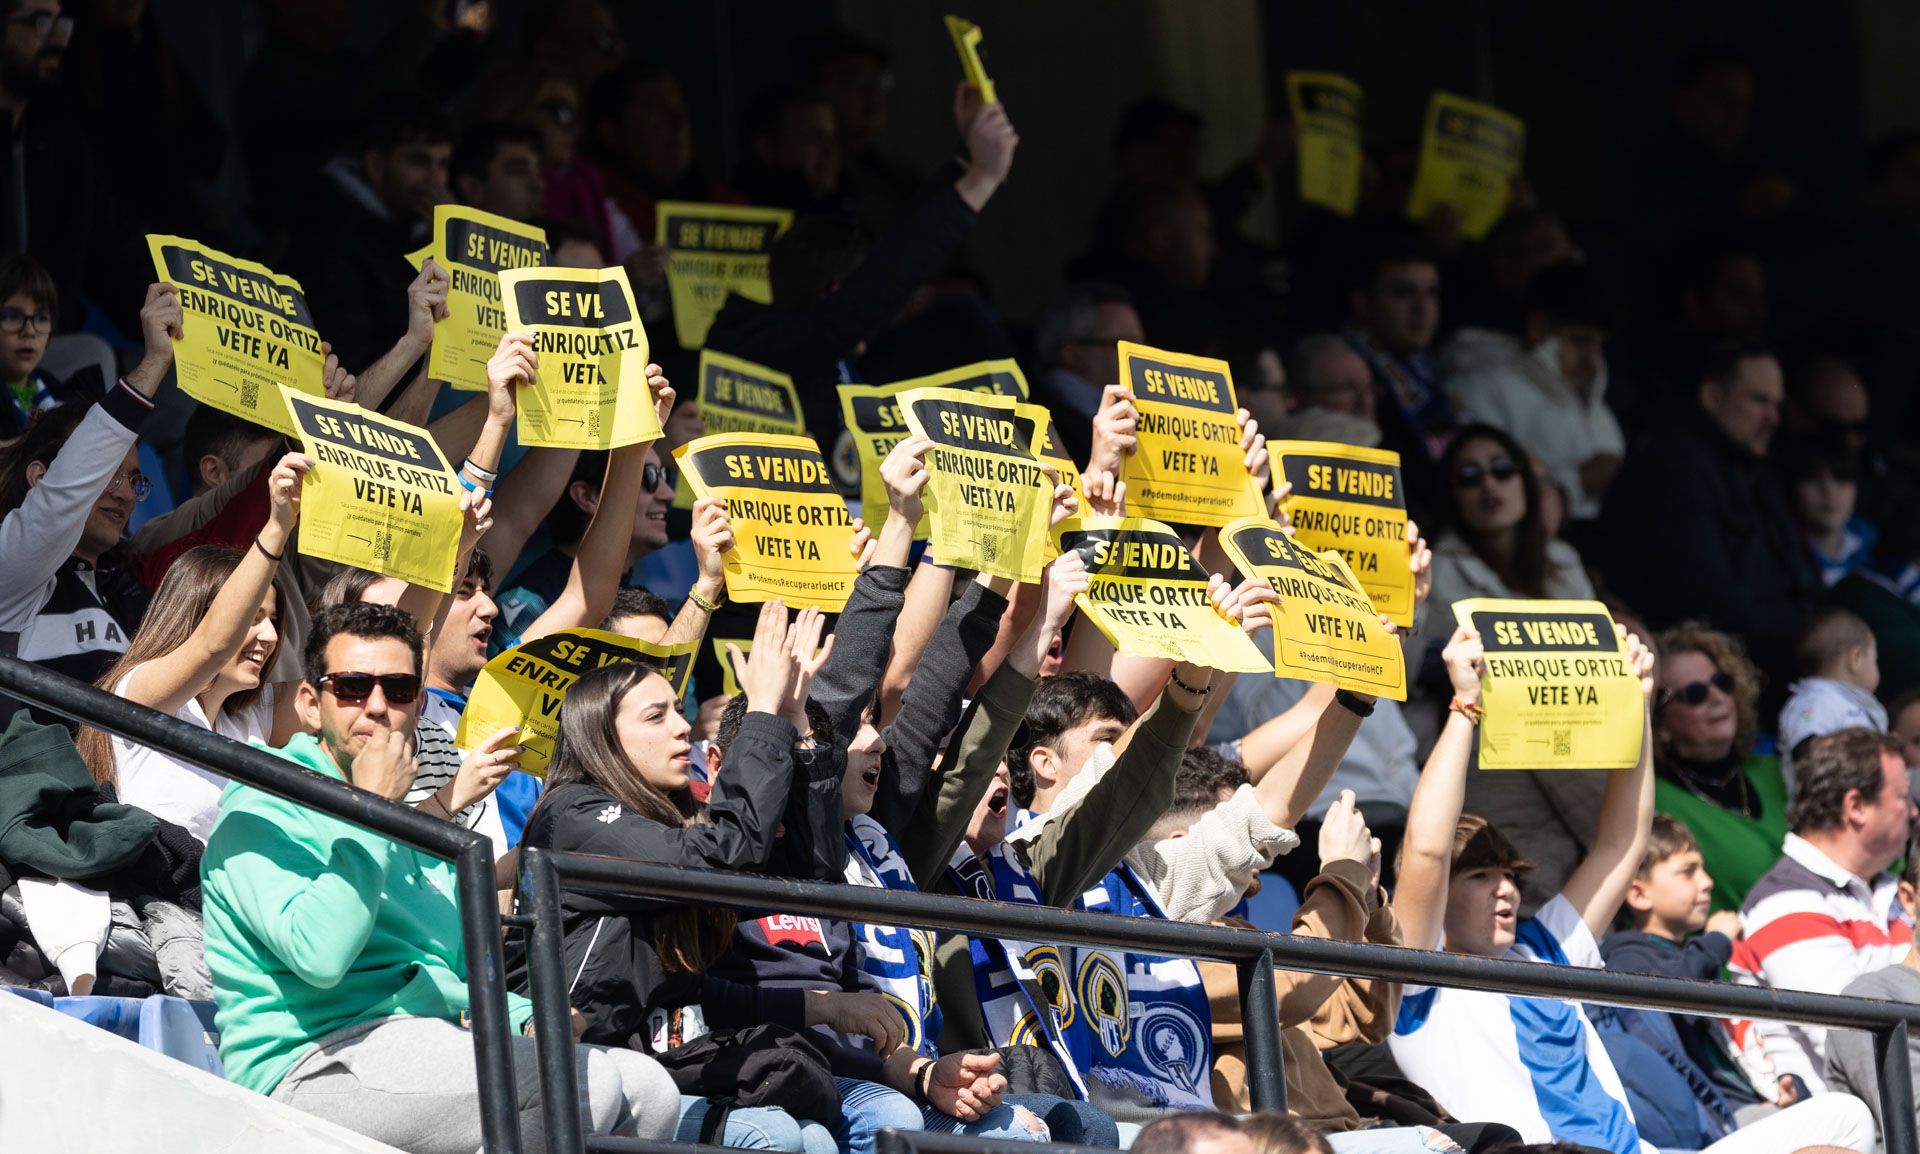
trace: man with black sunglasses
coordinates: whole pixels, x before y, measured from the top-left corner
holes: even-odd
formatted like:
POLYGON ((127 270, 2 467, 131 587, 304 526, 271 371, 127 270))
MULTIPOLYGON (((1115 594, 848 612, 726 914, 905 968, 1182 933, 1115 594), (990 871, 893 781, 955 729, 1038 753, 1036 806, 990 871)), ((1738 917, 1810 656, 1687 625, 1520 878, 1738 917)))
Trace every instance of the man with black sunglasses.
MULTIPOLYGON (((450 864, 304 806, 237 783, 228 789, 202 861, 206 956, 213 981, 227 1079, 368 1136, 409 1149, 477 1149, 480 1143, 477 1081, 471 1036, 461 1025, 470 1008, 455 878, 450 864)), ((297 709, 309 730, 274 752, 303 767, 398 802, 414 781, 414 725, 421 700, 422 637, 411 616, 391 606, 355 602, 326 609, 316 617, 304 651, 297 709)), ((679 1095, 666 1071, 646 1055, 581 1046, 577 1061, 582 1108, 593 1132, 664 1139, 677 1121, 679 1095)), ((538 1064, 530 1040, 515 1038, 522 1131, 541 1149, 538 1064)), ((532 1015, 530 1002, 509 993, 509 1020, 524 1031, 532 1015)))

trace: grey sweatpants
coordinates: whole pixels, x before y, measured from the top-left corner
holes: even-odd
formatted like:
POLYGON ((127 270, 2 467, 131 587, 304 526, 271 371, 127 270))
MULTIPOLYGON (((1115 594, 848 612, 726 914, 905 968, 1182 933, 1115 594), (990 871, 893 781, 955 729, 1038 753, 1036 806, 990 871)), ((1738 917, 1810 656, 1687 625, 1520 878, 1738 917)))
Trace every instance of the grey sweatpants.
MULTIPOLYGON (((272 1093, 272 1098, 413 1154, 470 1154, 481 1149, 482 1140, 473 1035, 448 1020, 420 1017, 390 1017, 364 1023, 319 1039, 317 1048, 295 1066, 272 1093)), ((680 1107, 679 1093, 666 1070, 650 1057, 637 1052, 582 1045, 576 1047, 576 1067, 584 1126, 590 1134, 666 1139, 675 1133, 680 1107)), ((521 1132, 528 1154, 545 1150, 535 1040, 515 1035, 511 1040, 521 1132)))

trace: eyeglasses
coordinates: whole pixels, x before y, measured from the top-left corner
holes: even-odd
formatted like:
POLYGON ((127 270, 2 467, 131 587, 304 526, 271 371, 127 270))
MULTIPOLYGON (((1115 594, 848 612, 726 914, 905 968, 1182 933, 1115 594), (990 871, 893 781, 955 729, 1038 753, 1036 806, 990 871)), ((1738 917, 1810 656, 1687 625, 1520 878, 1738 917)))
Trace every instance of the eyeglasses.
POLYGON ((578 119, 578 110, 573 102, 557 98, 539 102, 538 107, 557 127, 564 128, 572 127, 578 119))
POLYGON ((49 33, 57 29, 63 37, 70 36, 76 23, 73 17, 61 15, 58 11, 43 11, 8 18, 7 23, 29 25, 38 37, 47 37, 49 33))
POLYGON ((37 312, 29 314, 16 308, 0 308, 0 330, 13 334, 24 334, 30 330, 39 331, 50 331, 53 320, 52 314, 45 312, 37 312))
POLYGON ((128 486, 136 502, 145 500, 152 493, 153 481, 138 471, 132 473, 116 476, 107 485, 103 495, 113 495, 124 484, 128 486))
POLYGON ((1735 678, 1725 671, 1717 671, 1708 679, 1694 682, 1672 689, 1662 689, 1661 694, 1662 700, 1667 703, 1677 702, 1692 707, 1698 706, 1706 701, 1711 690, 1717 690, 1730 697, 1735 689, 1735 678))
POLYGON ((642 481, 643 491, 651 492, 660 488, 667 481, 667 473, 664 466, 652 463, 643 464, 642 481))
POLYGON ((1455 472, 1453 478, 1456 489, 1471 489, 1479 487, 1488 476, 1498 482, 1506 482, 1519 474, 1519 465, 1508 458, 1498 458, 1483 466, 1472 463, 1460 466, 1455 472))
POLYGON ((369 699, 377 685, 390 705, 407 705, 415 701, 421 689, 421 679, 418 674, 402 673, 378 675, 360 672, 340 672, 326 674, 316 684, 324 690, 329 687, 338 700, 346 704, 358 704, 369 699))

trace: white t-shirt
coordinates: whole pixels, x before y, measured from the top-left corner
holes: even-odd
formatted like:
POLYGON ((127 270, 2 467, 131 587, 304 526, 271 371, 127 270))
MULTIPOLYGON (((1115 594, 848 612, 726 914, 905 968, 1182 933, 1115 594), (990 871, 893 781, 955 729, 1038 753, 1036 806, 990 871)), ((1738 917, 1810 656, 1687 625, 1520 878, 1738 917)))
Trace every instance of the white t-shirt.
MULTIPOLYGON (((112 737, 120 802, 136 806, 185 829, 203 843, 207 841, 218 814, 220 797, 229 782, 224 776, 178 761, 160 750, 112 737)), ((270 739, 274 713, 272 684, 266 684, 251 705, 241 710, 223 709, 211 725, 197 699, 191 697, 174 715, 185 722, 240 741, 265 743, 270 739)), ((113 687, 123 698, 135 667, 113 687)))
MULTIPOLYGON (((1569 1141, 1623 1154, 1637 1154, 1642 1149, 1621 1081, 1592 1025, 1577 1004, 1480 991, 1407 985, 1389 1046, 1407 1078, 1426 1088, 1453 1117, 1503 1123, 1517 1129, 1527 1143, 1569 1141)), ((1598 944, 1572 904, 1557 894, 1532 918, 1523 921, 1505 958, 1602 968, 1598 944)))

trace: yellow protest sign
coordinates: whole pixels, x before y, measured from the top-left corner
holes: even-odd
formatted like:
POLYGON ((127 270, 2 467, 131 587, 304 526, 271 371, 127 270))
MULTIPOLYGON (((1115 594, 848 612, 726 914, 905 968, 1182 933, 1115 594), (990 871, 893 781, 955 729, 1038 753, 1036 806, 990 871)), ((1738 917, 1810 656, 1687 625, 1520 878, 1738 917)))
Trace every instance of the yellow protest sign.
POLYGON ((496 350, 506 322, 499 275, 502 270, 545 266, 549 260, 549 249, 543 229, 460 205, 436 206, 431 256, 449 275, 447 303, 448 315, 435 326, 429 361, 429 376, 463 390, 485 390, 486 364, 496 350))
POLYGON ((322 345, 299 283, 259 264, 236 258, 190 240, 168 235, 148 235, 147 240, 158 278, 177 286, 183 313, 183 334, 173 347, 180 390, 193 399, 291 436, 297 431, 277 386, 283 384, 305 395, 324 396, 322 345))
POLYGON ((435 254, 435 243, 430 243, 420 248, 405 254, 405 258, 417 272, 423 269, 425 260, 435 254))
POLYGON ((984 104, 998 103, 996 88, 986 71, 979 54, 979 46, 983 37, 982 29, 963 18, 948 14, 945 18, 945 23, 951 35, 967 81, 980 92, 984 104))
POLYGON ((1360 693, 1406 701, 1405 662, 1399 638, 1387 632, 1368 597, 1339 552, 1316 553, 1297 544, 1276 522, 1263 518, 1247 518, 1220 529, 1221 544, 1244 576, 1265 578, 1281 599, 1274 613, 1274 670, 1277 676, 1328 683, 1360 693))
POLYGON ((1644 702, 1638 681, 1632 674, 1609 612, 1600 602, 1474 598, 1454 603, 1457 621, 1478 631, 1485 651, 1480 732, 1481 769, 1617 769, 1635 766, 1641 754, 1644 702))
POLYGON ((387 575, 444 592, 451 592, 463 521, 457 477, 427 431, 362 409, 358 405, 310 397, 282 385, 280 393, 292 417, 304 452, 315 462, 305 477, 298 545, 300 553, 387 575))
POLYGON ((1138 516, 1194 525, 1216 525, 1265 512, 1259 486, 1246 469, 1230 372, 1226 361, 1163 351, 1123 340, 1118 343, 1121 381, 1132 391, 1138 413, 1138 449, 1122 461, 1121 479, 1126 483, 1128 511, 1138 516))
POLYGON ((515 331, 532 331, 539 364, 535 386, 519 391, 518 434, 524 445, 606 450, 661 438, 662 431, 645 376, 649 345, 624 268, 603 269, 543 268, 506 269, 500 275, 508 327, 515 331))
POLYGON ((781 599, 796 608, 813 605, 834 613, 843 607, 857 576, 857 563, 849 551, 852 519, 813 440, 800 436, 730 433, 701 437, 679 448, 674 454, 697 497, 724 499, 735 542, 724 558, 728 597, 737 603, 781 599))
POLYGON ((1285 505, 1300 544, 1313 551, 1339 551, 1376 609, 1400 627, 1411 628, 1414 614, 1413 578, 1406 541, 1407 512, 1398 453, 1329 442, 1279 441, 1267 443, 1275 478, 1293 486, 1285 505))
POLYGON ((1241 630, 1218 615, 1207 596, 1208 577, 1172 528, 1145 518, 1086 517, 1064 521, 1053 533, 1060 552, 1080 551, 1090 576, 1090 590, 1075 597, 1080 611, 1124 654, 1183 661, 1231 672, 1268 672, 1273 668, 1258 648, 1241 630))
POLYGON ((1473 240, 1483 239, 1507 209, 1512 179, 1522 171, 1526 128, 1521 120, 1492 106, 1436 90, 1428 106, 1418 168, 1406 209, 1409 220, 1424 221, 1435 205, 1448 204, 1458 213, 1462 233, 1473 240))
POLYGON ((666 647, 596 629, 579 628, 558 631, 512 647, 491 659, 477 677, 455 738, 458 748, 469 749, 503 727, 519 726, 520 770, 543 778, 558 734, 560 714, 567 692, 581 675, 610 664, 645 662, 660 667, 677 694, 684 694, 697 641, 666 647))
POLYGON ((767 263, 774 241, 792 223, 792 212, 773 208, 667 201, 657 205, 657 237, 670 253, 665 272, 675 319, 676 336, 682 348, 690 350, 702 347, 714 319, 731 293, 762 303, 772 302, 767 263))
MULTIPOLYGON (((804 435, 806 430, 798 394, 789 375, 733 356, 703 348, 700 355, 697 400, 702 425, 707 433, 741 432, 804 435)), ((676 478, 674 508, 691 509, 696 499, 683 473, 676 478)))
POLYGON ((723 690, 724 695, 730 698, 742 692, 727 649, 728 644, 736 646, 743 656, 749 655, 752 647, 752 639, 712 638, 710 641, 712 652, 721 669, 723 690))
POLYGON ((950 388, 918 388, 899 394, 901 412, 910 430, 935 442, 925 457, 930 476, 923 498, 931 520, 930 550, 941 564, 980 571, 1022 582, 1038 582, 1043 564, 1052 489, 1040 467, 1036 443, 1043 435, 1050 416, 1044 407, 1000 395, 950 388))
POLYGON ((1081 469, 1068 452, 1059 434, 1057 423, 1049 412, 1044 434, 1038 453, 1041 459, 1056 470, 1056 484, 1068 484, 1076 493, 1084 496, 1081 469))
MULTIPOLYGON (((911 435, 896 399, 901 393, 920 388, 952 388, 1027 399, 1029 387, 1016 361, 1007 358, 972 364, 917 378, 880 385, 841 385, 839 391, 845 430, 845 447, 836 449, 834 463, 839 480, 849 491, 857 485, 861 495, 862 518, 877 533, 887 514, 888 500, 879 465, 894 446, 911 435)), ((924 518, 915 535, 924 540, 929 526, 924 518)))
POLYGON ((1298 195, 1303 202, 1320 205, 1341 216, 1350 218, 1356 213, 1364 161, 1362 142, 1363 92, 1359 85, 1339 74, 1320 72, 1288 72, 1285 80, 1297 136, 1298 195))

